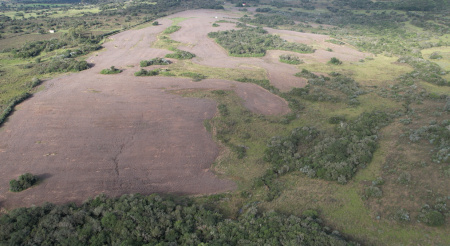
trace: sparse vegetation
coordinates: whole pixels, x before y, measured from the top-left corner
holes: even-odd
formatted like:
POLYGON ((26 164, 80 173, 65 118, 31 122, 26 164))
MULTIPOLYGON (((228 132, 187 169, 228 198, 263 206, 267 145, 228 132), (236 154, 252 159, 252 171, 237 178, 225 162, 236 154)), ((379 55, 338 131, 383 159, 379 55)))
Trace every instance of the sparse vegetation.
POLYGON ((283 54, 285 55, 280 55, 280 61, 285 63, 290 64, 296 65, 304 63, 303 59, 302 61, 298 56, 287 54, 283 54))
POLYGON ((119 69, 115 68, 115 66, 111 66, 110 68, 101 70, 101 72, 99 73, 104 74, 117 74, 123 72, 119 69))
POLYGON ((168 65, 172 63, 170 60, 162 58, 157 57, 150 60, 144 60, 140 61, 140 67, 145 67, 153 65, 168 65))
POLYGON ((182 60, 192 59, 192 58, 196 57, 196 55, 187 51, 180 50, 178 49, 173 49, 174 53, 168 54, 164 57, 168 58, 172 58, 182 60))

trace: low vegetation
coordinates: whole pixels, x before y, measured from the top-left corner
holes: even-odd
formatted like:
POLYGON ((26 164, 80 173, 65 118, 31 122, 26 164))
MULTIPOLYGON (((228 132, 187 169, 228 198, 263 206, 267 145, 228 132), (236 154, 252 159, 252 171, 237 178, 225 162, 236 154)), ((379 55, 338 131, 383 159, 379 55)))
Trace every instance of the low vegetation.
POLYGON ((109 68, 101 70, 101 72, 99 73, 104 74, 117 74, 122 72, 123 71, 114 67, 116 66, 112 66, 109 68))
POLYGON ((283 54, 285 55, 280 55, 279 58, 281 62, 289 64, 296 65, 304 63, 304 61, 297 56, 288 54, 283 54))
POLYGON ((185 51, 177 49, 173 49, 174 53, 168 54, 164 57, 168 58, 172 58, 182 60, 192 59, 192 58, 196 57, 196 55, 187 51, 185 51))
POLYGON ((145 67, 153 65, 168 65, 172 63, 170 60, 162 58, 157 57, 150 60, 144 60, 140 61, 140 67, 145 67))

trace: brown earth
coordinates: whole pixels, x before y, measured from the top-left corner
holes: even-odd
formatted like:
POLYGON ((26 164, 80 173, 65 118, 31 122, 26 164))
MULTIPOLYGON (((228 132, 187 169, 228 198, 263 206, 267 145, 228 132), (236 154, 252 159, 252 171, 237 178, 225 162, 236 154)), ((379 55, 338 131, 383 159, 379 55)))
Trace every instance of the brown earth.
MULTIPOLYGON (((48 81, 44 85, 45 89, 37 93, 30 99, 17 106, 14 113, 0 130, 0 205, 5 208, 35 205, 48 201, 55 203, 79 202, 102 193, 113 196, 129 193, 143 193, 166 192, 180 194, 203 194, 229 191, 236 187, 234 181, 219 179, 209 168, 220 152, 203 125, 203 121, 213 117, 216 112, 216 102, 207 99, 187 98, 172 94, 169 90, 190 89, 217 89, 234 90, 243 100, 244 106, 256 113, 270 115, 280 115, 289 112, 288 104, 281 98, 256 85, 231 81, 212 79, 195 82, 185 79, 165 77, 136 77, 132 74, 139 69, 139 61, 163 56, 170 51, 150 47, 156 36, 171 24, 170 17, 194 17, 181 22, 182 29, 170 36, 174 39, 191 45, 179 48, 191 51, 197 55, 193 62, 213 67, 221 67, 253 69, 257 67, 265 68, 272 84, 283 90, 305 85, 305 81, 291 75, 299 70, 294 66, 278 62, 278 55, 286 52, 270 51, 264 58, 242 58, 228 57, 226 51, 205 36, 208 32, 233 28, 234 24, 221 23, 219 29, 211 27, 212 23, 225 17, 233 17, 232 13, 203 10, 181 12, 157 21, 162 24, 138 30, 130 30, 113 36, 111 41, 104 44, 105 49, 87 59, 94 68, 48 81), (38 175, 41 180, 39 185, 19 193, 8 192, 9 180, 27 172, 38 175), (122 73, 115 75, 100 75, 100 70, 111 66, 125 69, 122 73)), ((301 37, 302 33, 286 33, 293 39, 301 37)))

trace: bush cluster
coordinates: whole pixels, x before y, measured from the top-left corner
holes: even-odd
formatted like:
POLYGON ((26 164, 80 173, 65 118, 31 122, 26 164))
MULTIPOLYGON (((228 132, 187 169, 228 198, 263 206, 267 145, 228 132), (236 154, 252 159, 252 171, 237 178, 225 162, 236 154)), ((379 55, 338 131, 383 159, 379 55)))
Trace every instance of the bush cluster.
POLYGON ((33 175, 30 173, 26 173, 20 176, 19 176, 18 180, 13 179, 11 180, 10 181, 10 191, 15 192, 19 192, 25 190, 34 185, 38 181, 37 177, 33 175))
POLYGON ((182 60, 192 59, 192 58, 196 57, 196 55, 187 51, 180 50, 178 49, 174 49, 175 53, 168 54, 164 57, 168 58, 172 58, 182 60))
POLYGON ((398 59, 398 63, 406 63, 413 67, 415 70, 402 76, 401 80, 412 80, 419 79, 431 83, 441 86, 450 86, 450 82, 441 77, 447 73, 440 66, 435 63, 425 60, 425 59, 408 56, 405 56, 398 59))
POLYGON ((342 64, 342 60, 341 62, 338 58, 335 57, 332 57, 328 63, 331 64, 336 65, 340 65, 342 64))
POLYGON ((40 73, 69 72, 76 72, 88 69, 90 67, 88 63, 85 61, 77 61, 76 59, 70 58, 53 58, 50 62, 46 63, 42 63, 38 69, 40 73))
POLYGON ((301 77, 308 78, 308 85, 303 88, 295 88, 289 92, 290 95, 294 95, 299 96, 307 100, 314 101, 323 101, 338 102, 344 100, 344 98, 335 93, 338 91, 345 95, 347 104, 351 106, 358 106, 360 103, 358 97, 366 93, 360 86, 356 81, 351 78, 341 75, 337 73, 329 73, 333 77, 318 76, 305 69, 303 69, 300 73, 296 73, 295 76, 301 77), (326 89, 333 93, 333 95, 328 94, 326 89))
POLYGON ((235 219, 226 219, 222 213, 207 208, 201 204, 196 204, 188 198, 163 198, 157 195, 146 196, 138 195, 125 195, 117 199, 110 199, 100 196, 84 203, 80 206, 72 205, 58 205, 46 204, 42 206, 16 209, 0 217, 0 241, 9 245, 181 245, 294 245, 302 244, 307 245, 347 245, 351 243, 329 229, 322 226, 316 217, 307 217, 287 216, 274 212, 259 213, 255 206, 244 207, 242 213, 235 219))
POLYGON ((145 67, 153 65, 168 65, 172 63, 170 60, 164 58, 160 58, 158 57, 150 60, 144 60, 140 61, 140 67, 145 67))
POLYGON ((101 70, 101 72, 99 73, 104 74, 117 74, 123 72, 119 69, 115 68, 115 66, 111 66, 110 68, 101 70))
POLYGON ((270 141, 266 150, 264 160, 272 164, 273 166, 266 175, 280 175, 287 167, 290 170, 299 170, 310 177, 316 177, 324 179, 337 181, 343 183, 352 178, 358 169, 368 164, 371 160, 374 152, 377 146, 378 130, 389 122, 390 118, 388 114, 381 112, 374 112, 370 113, 364 113, 355 120, 343 125, 332 132, 321 132, 313 127, 304 127, 294 129, 288 137, 273 137, 270 141))
POLYGON ((135 76, 155 76, 160 74, 161 70, 161 69, 148 70, 142 69, 139 71, 134 73, 135 76))
MULTIPOLYGON (((240 21, 247 23, 258 25, 264 25, 270 27, 274 27, 282 25, 294 25, 295 23, 293 20, 285 16, 279 15, 272 15, 256 14, 253 19, 248 17, 244 17, 240 18, 240 21)), ((267 12, 271 10, 270 8, 262 8, 260 12, 267 12)))
POLYGON ((255 28, 251 27, 245 27, 245 28, 238 30, 221 31, 208 33, 208 37, 212 38, 229 52, 229 55, 234 56, 253 57, 264 56, 267 50, 281 50, 292 51, 300 53, 313 53, 314 49, 311 47, 303 44, 287 42, 276 35, 271 35, 267 33, 267 31, 260 27, 255 28))
POLYGON ((304 63, 304 61, 297 56, 289 54, 284 54, 279 56, 280 61, 284 63, 296 65, 304 63))

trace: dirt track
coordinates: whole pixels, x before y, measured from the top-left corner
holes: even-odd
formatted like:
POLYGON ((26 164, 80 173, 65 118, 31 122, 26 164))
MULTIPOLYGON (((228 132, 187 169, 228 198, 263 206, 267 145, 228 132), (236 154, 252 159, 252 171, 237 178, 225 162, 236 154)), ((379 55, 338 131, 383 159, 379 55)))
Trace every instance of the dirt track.
MULTIPOLYGON (((106 49, 87 59, 96 66, 86 71, 58 78, 45 83, 45 89, 17 107, 15 112, 0 130, 0 206, 8 208, 41 204, 46 201, 57 203, 80 202, 101 193, 114 196, 129 193, 141 193, 168 192, 182 194, 200 194, 222 192, 235 189, 234 182, 216 177, 209 169, 220 151, 203 126, 203 120, 213 117, 216 111, 216 103, 211 100, 181 97, 170 93, 169 90, 194 88, 203 89, 221 89, 234 90, 243 100, 246 107, 256 113, 274 115, 287 113, 289 109, 284 100, 253 84, 211 79, 195 82, 185 79, 165 77, 136 77, 132 74, 139 69, 138 65, 140 60, 163 56, 170 51, 151 48, 150 44, 155 40, 155 36, 169 26, 171 21, 167 18, 158 21, 163 25, 137 30, 131 30, 113 36, 113 40, 104 44, 106 49), (31 189, 18 193, 8 192, 9 180, 26 172, 41 176, 41 183, 31 189), (116 75, 100 75, 99 70, 112 66, 126 68, 123 73, 116 75)), ((205 36, 212 29, 211 24, 218 15, 223 16, 228 13, 199 10, 180 13, 174 16, 197 16, 180 23, 182 29, 172 35, 173 39, 194 45, 182 49, 190 50, 198 56, 194 62, 215 67, 238 67, 244 64, 262 67, 267 70, 272 83, 281 89, 304 85, 304 81, 292 76, 296 71, 295 66, 278 63, 278 51, 271 51, 265 58, 229 58, 225 51, 205 36)), ((221 25, 221 29, 232 28, 233 24, 221 25)))

